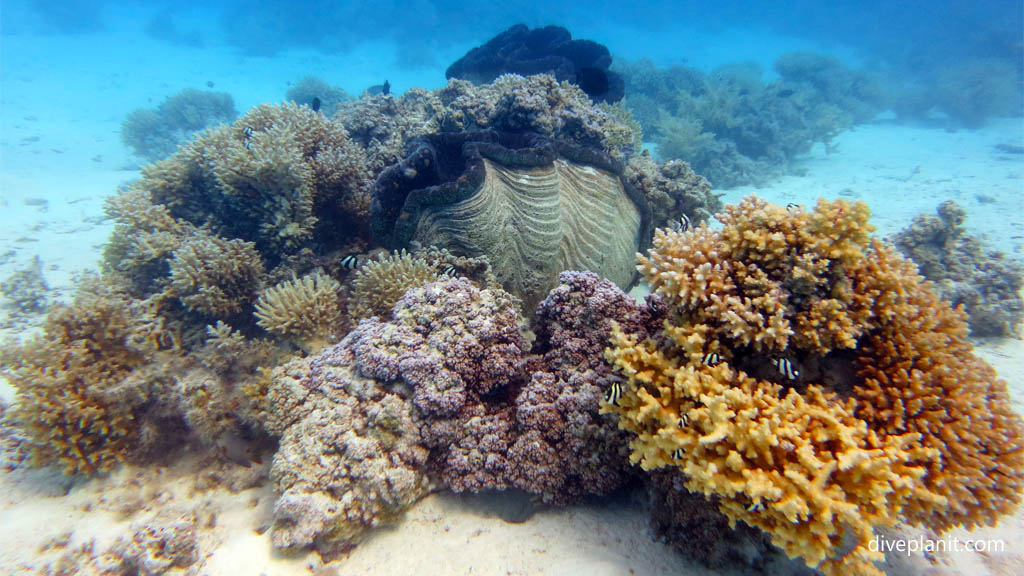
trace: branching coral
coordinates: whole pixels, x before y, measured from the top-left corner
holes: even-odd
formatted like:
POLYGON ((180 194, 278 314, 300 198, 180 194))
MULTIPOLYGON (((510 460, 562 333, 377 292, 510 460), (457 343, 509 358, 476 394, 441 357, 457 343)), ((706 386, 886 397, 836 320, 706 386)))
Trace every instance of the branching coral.
POLYGON ((108 469, 140 446, 140 414, 150 397, 167 387, 169 378, 162 374, 153 357, 161 351, 176 348, 176 337, 149 308, 102 284, 96 279, 89 279, 81 288, 73 304, 54 308, 47 317, 42 335, 18 348, 5 353, 3 370, 17 390, 17 399, 12 409, 12 417, 25 431, 35 462, 42 464, 56 463, 68 474, 91 474, 108 469))
POLYGON ((429 264, 424 260, 407 253, 404 249, 397 253, 385 254, 360 266, 351 282, 351 293, 349 298, 348 313, 353 322, 374 316, 389 319, 394 306, 408 289, 421 286, 439 279, 441 273, 436 266, 429 264))
POLYGON ((652 223, 654 227, 663 227, 685 214, 693 224, 697 224, 705 220, 722 207, 718 195, 711 193, 711 187, 707 180, 693 171, 687 163, 679 160, 670 160, 659 165, 645 152, 628 160, 624 175, 631 185, 644 194, 650 206, 652 214, 652 223))
POLYGON ((209 131, 185 146, 171 158, 145 168, 138 187, 149 192, 154 202, 168 207, 172 215, 197 225, 207 224, 219 235, 254 242, 260 250, 292 252, 317 240, 332 240, 338 233, 336 227, 347 221, 357 231, 357 220, 368 213, 370 176, 362 149, 350 141, 343 126, 308 108, 287 103, 280 105, 259 105, 233 124, 209 131))
POLYGON ((911 225, 896 235, 894 241, 898 248, 918 265, 923 276, 936 283, 942 297, 956 305, 962 305, 968 315, 972 336, 1017 335, 1024 320, 1024 304, 1019 293, 1024 283, 1024 267, 996 252, 985 250, 980 239, 965 232, 964 224, 966 212, 952 200, 938 206, 937 216, 923 214, 916 217, 911 225))
POLYGON ((185 307, 193 311, 212 316, 224 317, 239 313, 251 303, 259 289, 265 270, 259 254, 252 243, 239 240, 227 240, 204 233, 198 233, 182 240, 181 244, 173 251, 170 261, 169 293, 177 296, 185 307))
POLYGON ((269 332, 288 338, 307 351, 316 351, 328 342, 339 319, 340 311, 338 300, 340 285, 336 280, 320 273, 316 273, 283 282, 265 291, 259 298, 255 307, 255 314, 258 324, 269 332))
POLYGON ((684 234, 659 232, 639 268, 670 310, 660 333, 646 340, 617 330, 608 356, 625 379, 622 397, 603 408, 620 415, 620 425, 634 433, 631 459, 646 468, 673 467, 687 474, 687 489, 716 497, 720 510, 733 522, 740 520, 767 532, 782 549, 833 575, 850 569, 859 574, 882 574, 871 564, 882 556, 868 547, 875 528, 903 520, 943 530, 952 526, 991 523, 1019 502, 1024 481, 1024 445, 1021 419, 1010 410, 1005 383, 996 379, 993 370, 971 354, 962 315, 937 298, 909 264, 879 242, 870 240, 865 205, 820 201, 814 212, 777 207, 751 197, 721 214, 722 231, 712 231, 703 226, 684 234))

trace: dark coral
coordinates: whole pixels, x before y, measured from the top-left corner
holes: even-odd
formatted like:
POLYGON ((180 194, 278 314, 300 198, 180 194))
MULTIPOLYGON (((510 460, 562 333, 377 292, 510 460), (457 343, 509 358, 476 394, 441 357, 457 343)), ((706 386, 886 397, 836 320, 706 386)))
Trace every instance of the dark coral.
POLYGON ((759 67, 753 64, 727 65, 708 73, 681 66, 659 71, 649 60, 617 66, 627 83, 627 103, 642 126, 645 136, 655 143, 660 157, 686 160, 717 188, 762 183, 790 168, 797 155, 807 152, 814 143, 824 143, 827 152, 832 150, 835 136, 857 123, 868 120, 885 108, 885 97, 873 76, 865 72, 850 70, 833 58, 807 53, 781 55, 775 64, 780 79, 765 83, 759 67))
POLYGON ((617 74, 609 70, 612 59, 607 47, 589 40, 573 40, 568 30, 557 26, 549 26, 532 30, 522 24, 517 24, 480 46, 473 49, 447 69, 445 77, 464 79, 479 84, 489 83, 503 74, 518 74, 524 76, 540 74, 550 74, 560 81, 568 81, 578 85, 593 101, 613 103, 622 99, 624 92, 623 80, 617 74))
POLYGON ((952 200, 939 205, 936 215, 923 214, 916 217, 911 225, 897 234, 894 240, 897 247, 917 264, 922 275, 936 283, 941 297, 955 305, 963 305, 968 317, 971 334, 975 336, 1018 336, 1024 317, 1024 304, 1019 293, 1024 284, 1024 266, 998 252, 986 250, 980 239, 967 233, 963 225, 967 213, 952 200))

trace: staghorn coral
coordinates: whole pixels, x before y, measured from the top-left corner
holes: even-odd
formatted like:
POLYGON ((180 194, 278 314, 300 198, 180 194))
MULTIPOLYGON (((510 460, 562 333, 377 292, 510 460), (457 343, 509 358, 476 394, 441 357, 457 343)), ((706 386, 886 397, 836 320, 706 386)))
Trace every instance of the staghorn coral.
POLYGON ((427 454, 412 416, 408 389, 400 385, 383 385, 359 374, 354 368, 351 337, 308 358, 294 360, 276 369, 266 399, 266 429, 281 435, 280 448, 273 460, 271 474, 279 500, 275 503, 272 540, 276 548, 289 549, 312 546, 323 554, 334 554, 350 548, 372 527, 393 522, 429 488, 424 472, 427 454))
POLYGON ((228 240, 201 231, 184 238, 171 254, 169 279, 167 295, 177 297, 186 308, 192 311, 216 317, 227 317, 241 312, 250 306, 260 288, 264 272, 263 263, 253 243, 240 240, 228 240))
POLYGON ((989 524, 1019 503, 1024 482, 1024 445, 1021 419, 1010 410, 1005 384, 969 350, 962 316, 936 297, 908 263, 878 241, 870 240, 866 206, 821 200, 813 212, 778 207, 751 197, 721 213, 722 230, 714 232, 703 226, 684 234, 659 232, 640 268, 669 311, 660 333, 646 339, 618 330, 607 355, 626 380, 622 397, 602 409, 619 414, 621 426, 634 433, 631 458, 645 469, 676 468, 687 474, 687 489, 717 498, 718 507, 732 522, 741 521, 764 530, 778 547, 831 575, 851 570, 859 574, 882 574, 872 563, 882 556, 868 547, 876 529, 903 520, 941 531, 955 525, 989 524), (801 369, 791 379, 770 364, 782 356, 801 369))
POLYGON ((315 351, 327 344, 338 321, 340 313, 338 302, 339 283, 331 277, 318 273, 314 273, 277 284, 264 292, 257 301, 254 314, 257 319, 257 324, 269 332, 289 339, 307 351, 315 351))
POLYGON ((125 294, 93 278, 84 280, 71 306, 56 306, 48 315, 41 335, 17 348, 5 351, 2 369, 18 393, 9 417, 24 430, 29 450, 37 464, 57 464, 67 474, 92 474, 108 469, 141 447, 143 431, 143 415, 149 401, 170 386, 171 378, 165 374, 155 356, 173 354, 178 339, 146 303, 133 301, 125 294))
POLYGON ((279 105, 259 105, 232 124, 205 132, 170 158, 144 168, 142 180, 135 186, 148 192, 155 204, 167 206, 172 216, 199 226, 208 225, 216 235, 253 242, 263 255, 294 252, 317 241, 335 243, 342 227, 357 231, 369 208, 368 190, 370 182, 364 151, 350 140, 344 127, 307 107, 286 103, 279 105))
POLYGON ((399 252, 383 254, 359 267, 351 281, 348 308, 348 314, 352 322, 375 316, 389 318, 393 307, 405 293, 409 289, 421 286, 439 279, 440 275, 439 269, 420 258, 408 253, 404 249, 399 252))
POLYGON ((940 204, 935 215, 918 215, 909 227, 899 232, 893 240, 902 253, 916 263, 924 277, 935 282, 941 296, 955 305, 962 305, 968 316, 972 336, 1003 336, 1018 335, 1024 318, 1024 302, 1019 295, 1024 283, 1024 267, 1019 263, 1005 258, 1001 253, 985 250, 980 239, 966 233, 963 225, 967 213, 952 200, 940 204))

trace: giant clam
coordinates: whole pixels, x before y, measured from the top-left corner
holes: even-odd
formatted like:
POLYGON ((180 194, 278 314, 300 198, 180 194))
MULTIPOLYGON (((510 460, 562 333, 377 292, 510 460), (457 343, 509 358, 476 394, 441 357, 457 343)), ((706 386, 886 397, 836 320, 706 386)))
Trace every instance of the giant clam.
POLYGON ((558 282, 558 273, 564 270, 592 270, 626 289, 635 279, 635 255, 650 238, 650 213, 645 198, 621 178, 622 166, 604 153, 535 135, 483 132, 432 134, 416 142, 407 158, 383 171, 375 183, 371 211, 371 227, 377 241, 396 249, 414 243, 441 246, 456 254, 488 257, 503 288, 521 298, 526 310, 532 310, 558 282))

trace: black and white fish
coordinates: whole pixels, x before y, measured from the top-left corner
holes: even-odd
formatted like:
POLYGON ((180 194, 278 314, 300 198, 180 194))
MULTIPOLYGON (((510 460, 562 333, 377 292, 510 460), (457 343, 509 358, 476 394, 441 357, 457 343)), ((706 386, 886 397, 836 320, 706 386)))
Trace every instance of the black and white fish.
POLYGON ((341 259, 339 263, 342 268, 346 270, 352 270, 356 269, 359 265, 359 259, 357 255, 348 255, 341 259))
POLYGON ((771 363, 779 372, 781 374, 790 380, 794 380, 799 377, 800 371, 794 366, 792 361, 788 358, 781 357, 779 358, 772 358, 771 363))
POLYGON ((685 454, 685 450, 682 448, 678 448, 672 452, 672 458, 678 460, 683 458, 685 454))
POLYGON ((798 204, 794 203, 789 203, 786 207, 788 211, 797 211, 802 210, 802 206, 798 204))
POLYGON ((702 362, 705 365, 712 366, 717 364, 721 362, 721 358, 719 354, 714 352, 712 352, 704 355, 702 362))
POLYGON ((456 268, 452 265, 446 265, 442 270, 442 275, 447 276, 454 277, 456 273, 456 268))
POLYGON ((688 426, 689 422, 689 416, 685 414, 684 414, 677 420, 677 424, 679 428, 684 428, 688 426))
POLYGON ((747 507, 747 511, 750 512, 758 512, 764 509, 761 503, 757 502, 758 503, 753 503, 749 506, 747 507))
POLYGON ((677 220, 673 220, 670 224, 671 229, 677 232, 687 232, 691 227, 691 222, 689 218, 686 214, 682 214, 677 220))
POLYGON ((613 382, 611 386, 606 394, 605 400, 610 404, 617 405, 618 400, 620 399, 623 393, 623 387, 621 382, 613 382))

